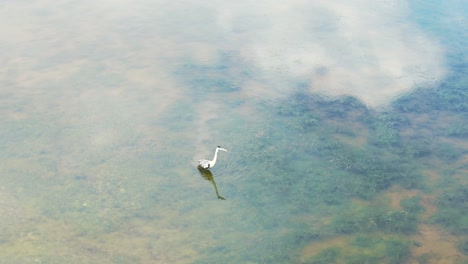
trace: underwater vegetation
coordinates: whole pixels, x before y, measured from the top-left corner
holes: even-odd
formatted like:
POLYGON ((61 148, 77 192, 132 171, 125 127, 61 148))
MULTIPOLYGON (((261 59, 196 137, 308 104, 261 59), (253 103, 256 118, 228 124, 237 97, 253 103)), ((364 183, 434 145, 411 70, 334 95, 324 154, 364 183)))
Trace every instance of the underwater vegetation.
MULTIPOLYGON (((262 189, 266 192, 256 192, 252 195, 263 194, 255 202, 272 200, 287 204, 295 204, 303 212, 314 211, 317 206, 324 204, 333 209, 349 203, 349 198, 357 198, 365 200, 372 200, 381 192, 396 184, 406 188, 424 188, 420 166, 417 159, 432 155, 435 151, 431 143, 426 143, 424 138, 413 144, 401 140, 399 130, 408 126, 411 122, 403 114, 390 112, 374 113, 368 110, 351 96, 332 101, 307 93, 295 93, 284 101, 280 101, 277 105, 262 105, 263 113, 269 113, 268 121, 262 128, 261 136, 253 138, 243 144, 245 148, 239 160, 248 160, 255 163, 258 187, 252 189, 262 189), (362 135, 362 127, 368 128, 369 133, 362 145, 354 145, 340 139, 340 137, 347 138, 351 142, 362 135), (337 115, 331 113, 333 108, 345 109, 344 113, 337 115), (361 126, 355 127, 358 122, 361 126)), ((401 218, 409 223, 413 220, 412 215, 401 214, 397 212, 386 212, 374 217, 380 228, 385 227, 383 218, 388 214, 394 219, 401 218)), ((400 229, 403 233, 415 227, 397 226, 391 227, 395 222, 390 222, 386 226, 389 230, 400 229)))
POLYGON ((437 213, 432 216, 432 222, 442 226, 450 231, 455 234, 460 235, 468 235, 468 216, 466 213, 468 210, 468 186, 459 186, 456 190, 446 191, 437 199, 436 204, 439 208, 437 213))
POLYGON ((350 96, 344 96, 337 98, 330 98, 311 94, 307 92, 298 91, 293 93, 288 97, 282 100, 274 107, 279 115, 286 116, 301 117, 303 118, 312 113, 319 115, 324 118, 336 118, 341 119, 347 117, 356 112, 368 113, 368 110, 364 104, 354 97, 350 96))
POLYGON ((337 234, 368 233, 377 231, 392 234, 398 233, 408 235, 413 234, 417 231, 418 215, 422 210, 417 199, 411 200, 402 200, 403 210, 396 210, 379 203, 373 203, 362 206, 353 206, 334 217, 330 226, 331 229, 337 234))
MULTIPOLYGON (((406 95, 398 100, 390 111, 374 113, 352 97, 348 97, 332 100, 304 92, 298 92, 276 105, 261 105, 262 111, 269 114, 261 136, 246 142, 245 160, 253 160, 260 170, 254 173, 258 177, 255 190, 262 189, 264 194, 254 198, 256 206, 268 207, 268 201, 284 207, 291 215, 317 214, 318 209, 327 220, 312 228, 303 227, 302 235, 297 235, 297 246, 336 237, 351 236, 345 247, 333 246, 325 249, 303 263, 403 263, 409 258, 411 247, 416 244, 408 237, 416 234, 421 216, 425 211, 419 195, 400 200, 400 208, 391 207, 378 199, 390 186, 397 185, 407 189, 416 189, 431 193, 431 185, 427 185, 421 170, 437 169, 434 161, 450 164, 456 161, 465 153, 463 149, 448 142, 440 142, 432 139, 431 135, 418 133, 419 127, 414 124, 409 114, 425 114, 427 110, 440 111, 431 104, 433 97, 423 97, 436 94, 436 89, 422 89, 406 95)), ((467 218, 462 213, 466 208, 465 191, 459 190, 453 193, 445 192, 436 203, 440 209, 430 220, 456 232, 466 234, 467 218)), ((464 126, 455 126, 448 128, 425 126, 420 129, 428 129, 452 137, 465 137, 464 126)), ((422 254, 421 259, 432 256, 422 254)), ((279 226, 272 224, 273 230, 279 226)))
POLYGON ((446 135, 452 137, 461 137, 463 138, 468 137, 468 125, 463 124, 461 125, 457 124, 446 129, 446 135))
POLYGON ((341 256, 341 248, 337 247, 331 247, 323 250, 312 259, 309 261, 304 263, 316 264, 335 263, 336 263, 337 259, 341 256))
POLYGON ((324 249, 320 253, 302 263, 316 264, 341 263, 350 263, 354 264, 367 263, 404 263, 410 254, 410 241, 394 236, 388 237, 366 235, 364 234, 357 234, 351 238, 346 247, 341 247, 337 246, 324 249))
POLYGON ((466 238, 458 242, 457 247, 459 251, 466 255, 468 255, 468 238, 466 238))
POLYGON ((374 144, 382 146, 387 145, 395 145, 399 143, 399 133, 393 128, 384 123, 380 122, 379 122, 374 125, 374 132, 375 132, 373 140, 374 144))
POLYGON ((468 112, 468 94, 467 89, 468 78, 466 72, 460 71, 455 71, 436 87, 429 89, 425 89, 421 88, 416 90, 397 99, 393 105, 395 110, 407 113, 427 113, 435 110, 440 111, 450 111, 460 113, 464 113, 468 112))
POLYGON ((400 202, 400 204, 404 210, 412 214, 417 214, 421 213, 425 211, 425 208, 421 205, 420 200, 421 202, 421 197, 417 196, 414 196, 414 197, 402 199, 400 202))
POLYGON ((399 130, 403 128, 407 127, 411 124, 407 116, 396 113, 383 112, 375 116, 367 116, 364 121, 369 127, 373 133, 369 141, 374 145, 383 147, 390 146, 395 146, 400 144, 400 135, 399 130))
POLYGON ((322 156, 324 160, 332 161, 329 165, 330 167, 345 174, 340 177, 346 177, 346 189, 341 191, 355 197, 359 197, 365 199, 370 199, 378 192, 398 183, 407 188, 414 188, 418 186, 421 177, 416 166, 409 160, 404 157, 394 154, 388 151, 383 151, 377 148, 356 148, 336 141, 331 144, 323 142, 317 144, 317 155, 322 156))

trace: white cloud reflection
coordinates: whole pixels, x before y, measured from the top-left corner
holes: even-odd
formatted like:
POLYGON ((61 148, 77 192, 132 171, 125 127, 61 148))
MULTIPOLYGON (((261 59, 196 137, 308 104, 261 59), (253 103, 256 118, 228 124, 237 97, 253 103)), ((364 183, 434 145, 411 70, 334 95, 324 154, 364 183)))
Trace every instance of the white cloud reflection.
POLYGON ((445 73, 442 48, 437 42, 431 39, 415 25, 409 22, 409 12, 405 1, 310 1, 294 0, 280 5, 275 1, 263 1, 259 2, 241 1, 229 6, 223 6, 218 9, 217 23, 238 45, 242 53, 262 69, 265 75, 275 79, 281 78, 305 80, 310 84, 310 90, 329 95, 349 94, 359 98, 371 107, 375 107, 387 104, 394 97, 419 84, 427 84, 441 79, 445 73))
MULTIPOLYGON (((267 81, 265 96, 287 93, 287 86, 274 83, 290 83, 296 80, 309 85, 311 91, 332 95, 348 94, 358 97, 370 106, 375 107, 388 103, 391 99, 419 84, 439 81, 444 75, 444 52, 441 46, 410 21, 410 14, 405 1, 374 1, 368 0, 346 1, 315 1, 295 0, 280 2, 270 0, 256 1, 247 0, 229 1, 199 1, 177 2, 162 0, 156 1, 100 0, 96 1, 62 2, 58 5, 50 0, 36 1, 8 1, 0 8, 4 53, 0 56, 8 65, 9 70, 17 70, 34 86, 34 80, 45 82, 51 77, 50 72, 37 71, 38 64, 48 64, 49 69, 55 67, 66 75, 75 73, 78 60, 80 68, 98 64, 106 65, 118 72, 134 72, 137 66, 139 78, 147 83, 157 83, 154 76, 164 76, 168 85, 159 87, 166 93, 175 93, 178 88, 177 80, 167 80, 176 67, 188 59, 197 63, 207 65, 218 62, 220 51, 234 51, 242 56, 242 61, 259 70, 262 79, 267 81)), ((242 87, 243 92, 261 94, 257 84, 250 87, 242 87)))

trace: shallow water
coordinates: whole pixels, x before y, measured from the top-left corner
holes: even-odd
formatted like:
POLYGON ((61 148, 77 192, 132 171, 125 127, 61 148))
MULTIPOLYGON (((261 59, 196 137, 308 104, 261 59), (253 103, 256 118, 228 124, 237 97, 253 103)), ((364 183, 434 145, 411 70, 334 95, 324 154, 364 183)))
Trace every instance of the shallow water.
POLYGON ((466 17, 468 6, 462 2, 415 1, 410 4, 403 1, 378 3, 362 1, 359 8, 344 1, 308 3, 296 0, 287 5, 238 2, 234 4, 152 1, 90 1, 53 3, 46 1, 5 1, 0 4, 0 30, 4 38, 1 54, 0 89, 0 259, 5 263, 463 263, 468 261, 467 175, 468 147, 466 72, 466 17), (219 153, 218 162, 209 174, 196 170, 197 159, 211 158, 217 144, 230 151, 219 153))

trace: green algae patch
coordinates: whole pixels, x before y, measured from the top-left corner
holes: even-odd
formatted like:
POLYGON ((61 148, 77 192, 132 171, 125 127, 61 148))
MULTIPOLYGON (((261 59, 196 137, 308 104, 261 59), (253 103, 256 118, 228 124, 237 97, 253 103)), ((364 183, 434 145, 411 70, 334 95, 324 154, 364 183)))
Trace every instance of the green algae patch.
POLYGON ((391 264, 402 263, 410 256, 410 252, 411 242, 396 236, 380 236, 376 234, 372 235, 358 234, 347 239, 347 244, 345 245, 328 247, 322 250, 316 255, 309 257, 304 257, 304 263, 319 264, 324 263, 335 263, 339 264, 344 263, 387 263, 391 264))

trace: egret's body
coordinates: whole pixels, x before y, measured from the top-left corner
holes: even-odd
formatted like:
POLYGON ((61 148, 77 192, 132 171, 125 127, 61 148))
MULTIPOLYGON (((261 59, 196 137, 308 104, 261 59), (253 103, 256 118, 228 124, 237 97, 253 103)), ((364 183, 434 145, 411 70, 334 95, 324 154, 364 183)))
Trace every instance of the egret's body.
POLYGON ((220 146, 218 146, 215 151, 215 154, 213 160, 210 161, 210 160, 203 159, 198 161, 199 165, 198 166, 206 170, 208 170, 210 169, 216 164, 218 152, 219 150, 228 152, 228 151, 220 146))

